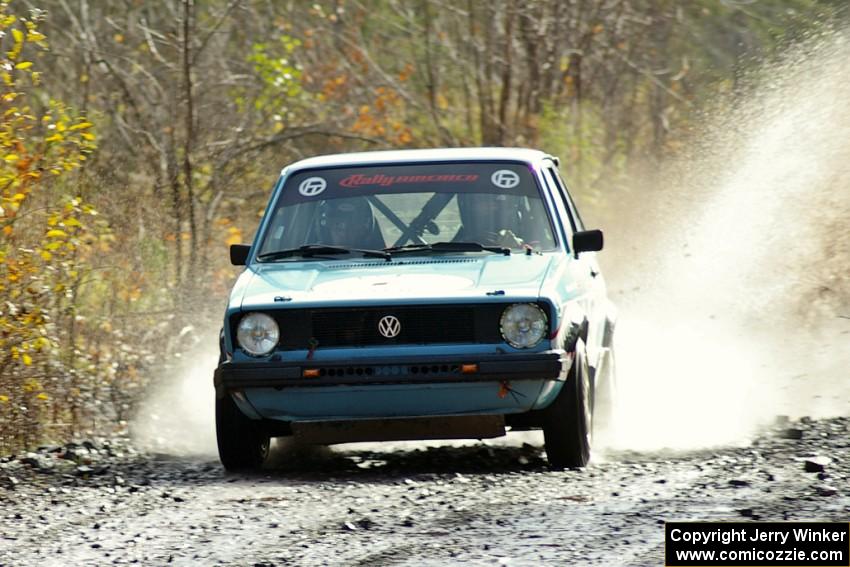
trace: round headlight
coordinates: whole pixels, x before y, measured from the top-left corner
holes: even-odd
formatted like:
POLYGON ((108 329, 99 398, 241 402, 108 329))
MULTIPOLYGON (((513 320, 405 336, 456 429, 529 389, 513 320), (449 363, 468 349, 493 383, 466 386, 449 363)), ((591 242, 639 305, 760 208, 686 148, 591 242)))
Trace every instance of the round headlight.
POLYGON ((547 330, 547 317, 544 311, 536 304, 515 304, 506 308, 501 316, 500 325, 501 334, 507 343, 516 348, 530 348, 535 346, 545 337, 547 330))
POLYGON ((254 356, 260 356, 265 355, 272 351, 278 343, 279 337, 279 327, 273 318, 263 313, 251 313, 242 318, 237 329, 237 339, 240 346, 248 353, 254 356))

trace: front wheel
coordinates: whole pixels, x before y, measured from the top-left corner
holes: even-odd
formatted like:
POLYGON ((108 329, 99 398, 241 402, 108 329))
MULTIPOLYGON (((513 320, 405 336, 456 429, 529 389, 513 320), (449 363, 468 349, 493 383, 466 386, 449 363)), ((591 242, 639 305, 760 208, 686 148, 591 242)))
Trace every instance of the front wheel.
POLYGON ((262 429, 259 423, 246 417, 237 407, 230 394, 226 394, 221 398, 216 398, 216 426, 217 442, 220 460, 225 469, 229 471, 243 471, 260 469, 269 454, 270 438, 262 429))
POLYGON ((556 469, 585 467, 590 460, 592 421, 590 383, 589 371, 582 342, 577 345, 574 361, 566 381, 555 400, 543 410, 543 428, 546 452, 550 465, 556 469))

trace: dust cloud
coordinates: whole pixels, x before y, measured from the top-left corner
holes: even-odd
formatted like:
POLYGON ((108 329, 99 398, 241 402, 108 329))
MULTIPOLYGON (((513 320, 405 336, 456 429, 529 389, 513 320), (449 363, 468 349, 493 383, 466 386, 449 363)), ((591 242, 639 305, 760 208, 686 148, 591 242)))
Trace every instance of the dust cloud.
POLYGON ((613 300, 620 306, 617 346, 621 421, 614 447, 625 449, 691 448, 741 443, 780 414, 793 417, 846 414, 850 405, 850 282, 850 230, 850 137, 850 45, 842 34, 816 39, 753 77, 747 95, 706 118, 688 153, 674 163, 661 164, 653 181, 636 180, 627 187, 617 209, 600 214, 608 242, 602 258, 613 300))
POLYGON ((214 400, 213 375, 218 359, 218 330, 199 335, 194 346, 189 348, 171 368, 161 370, 164 374, 154 379, 149 393, 141 404, 131 424, 131 434, 138 445, 151 452, 172 455, 205 457, 217 455, 214 420, 214 400))

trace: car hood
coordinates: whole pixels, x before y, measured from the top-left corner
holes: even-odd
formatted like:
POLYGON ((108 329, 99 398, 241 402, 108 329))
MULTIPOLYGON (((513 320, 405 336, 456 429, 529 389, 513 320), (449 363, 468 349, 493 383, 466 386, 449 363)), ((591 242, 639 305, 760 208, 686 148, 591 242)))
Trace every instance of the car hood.
POLYGON ((416 302, 484 298, 489 293, 531 299, 539 297, 541 284, 556 262, 565 258, 562 254, 523 255, 470 255, 457 256, 410 256, 395 258, 390 262, 369 259, 353 261, 349 260, 291 262, 252 266, 243 273, 231 299, 231 306, 249 310, 284 304, 337 305, 359 303, 416 302))

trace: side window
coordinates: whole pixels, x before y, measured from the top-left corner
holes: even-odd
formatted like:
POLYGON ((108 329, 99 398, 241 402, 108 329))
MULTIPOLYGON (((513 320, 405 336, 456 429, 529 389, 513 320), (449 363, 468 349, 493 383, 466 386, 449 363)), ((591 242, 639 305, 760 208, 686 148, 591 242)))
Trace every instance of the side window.
POLYGON ((543 168, 544 177, 547 184, 551 189, 550 193, 560 218, 560 224, 563 228, 566 238, 565 244, 567 249, 571 248, 572 237, 572 233, 575 232, 575 226, 571 216, 568 211, 568 206, 562 195, 557 183, 550 168, 543 168))
POLYGON ((581 231, 585 230, 584 224, 572 199, 564 183, 557 170, 558 169, 552 168, 552 175, 558 186, 559 191, 566 202, 571 215, 571 221, 573 224, 575 230, 581 231))
POLYGON ((558 200, 563 206, 568 213, 567 215, 572 232, 576 232, 582 230, 581 225, 575 214, 575 210, 567 194, 565 186, 554 168, 550 167, 546 167, 544 171, 547 173, 547 179, 551 180, 552 186, 556 189, 556 193, 559 198, 558 200))

